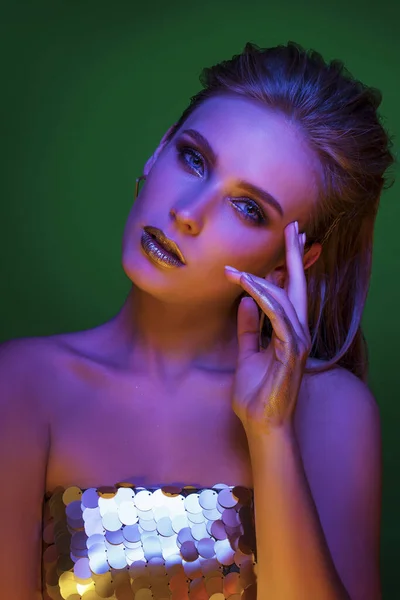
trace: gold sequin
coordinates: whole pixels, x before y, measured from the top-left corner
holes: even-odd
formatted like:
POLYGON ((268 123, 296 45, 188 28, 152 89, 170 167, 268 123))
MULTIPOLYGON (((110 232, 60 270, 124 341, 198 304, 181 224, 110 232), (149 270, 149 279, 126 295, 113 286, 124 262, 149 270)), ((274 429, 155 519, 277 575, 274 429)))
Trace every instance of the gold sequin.
POLYGON ((117 485, 83 490, 74 485, 66 489, 59 487, 46 497, 43 522, 43 593, 45 600, 99 600, 103 598, 115 600, 256 600, 256 552, 252 490, 239 486, 231 486, 221 483, 208 488, 165 486, 157 488, 147 488, 120 481, 117 485))

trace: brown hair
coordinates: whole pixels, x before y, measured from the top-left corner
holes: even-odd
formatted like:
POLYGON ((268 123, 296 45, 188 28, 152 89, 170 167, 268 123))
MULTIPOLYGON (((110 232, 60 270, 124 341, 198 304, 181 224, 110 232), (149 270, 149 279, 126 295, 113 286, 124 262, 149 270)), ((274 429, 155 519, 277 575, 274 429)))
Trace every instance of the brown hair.
MULTIPOLYGON (((322 243, 322 252, 317 261, 306 270, 309 324, 312 341, 310 356, 326 361, 321 367, 306 369, 309 374, 325 371, 338 364, 366 382, 368 374, 368 352, 366 340, 361 327, 361 320, 369 286, 372 263, 373 230, 382 190, 388 188, 384 175, 387 168, 395 162, 390 149, 392 142, 382 124, 377 111, 382 99, 380 91, 362 84, 347 71, 342 61, 336 60, 326 63, 320 54, 313 50, 306 50, 294 41, 284 45, 263 49, 252 43, 247 43, 242 53, 202 71, 200 81, 204 88, 194 96, 168 136, 167 143, 192 112, 209 97, 225 93, 232 93, 258 100, 266 106, 282 113, 298 126, 320 161, 322 177, 316 208, 305 230, 307 235, 306 247, 314 242, 322 243)), ((271 338, 272 328, 269 319, 265 319, 262 334, 262 340, 271 338)))

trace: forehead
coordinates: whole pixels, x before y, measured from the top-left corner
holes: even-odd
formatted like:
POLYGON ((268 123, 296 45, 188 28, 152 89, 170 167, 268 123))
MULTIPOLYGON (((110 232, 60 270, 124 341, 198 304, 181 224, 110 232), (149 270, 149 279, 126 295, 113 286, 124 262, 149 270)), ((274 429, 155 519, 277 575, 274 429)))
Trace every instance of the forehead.
POLYGON ((233 95, 223 95, 208 99, 194 111, 182 126, 182 130, 189 128, 196 129, 208 140, 218 158, 218 171, 228 180, 233 181, 242 179, 263 188, 279 201, 285 213, 285 221, 290 221, 293 216, 306 219, 317 198, 318 190, 317 184, 319 167, 318 159, 308 146, 299 129, 281 114, 269 109, 256 100, 248 99, 233 95))

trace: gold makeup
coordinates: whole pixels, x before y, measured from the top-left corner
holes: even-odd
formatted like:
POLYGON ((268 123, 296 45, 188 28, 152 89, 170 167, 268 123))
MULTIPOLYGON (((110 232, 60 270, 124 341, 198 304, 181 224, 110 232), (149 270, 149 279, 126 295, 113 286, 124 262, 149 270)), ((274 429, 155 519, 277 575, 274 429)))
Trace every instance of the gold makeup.
POLYGON ((143 231, 141 238, 141 246, 145 254, 154 262, 167 268, 182 267, 186 265, 174 254, 163 247, 150 233, 143 231))

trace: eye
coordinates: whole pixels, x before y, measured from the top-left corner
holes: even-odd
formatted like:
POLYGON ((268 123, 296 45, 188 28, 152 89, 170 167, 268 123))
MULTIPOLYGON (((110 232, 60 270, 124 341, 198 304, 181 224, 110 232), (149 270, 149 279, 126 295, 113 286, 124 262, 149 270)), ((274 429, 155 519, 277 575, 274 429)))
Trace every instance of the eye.
POLYGON ((267 223, 267 220, 263 212, 257 204, 252 200, 243 200, 243 201, 234 199, 236 200, 232 200, 232 204, 245 204, 253 210, 253 214, 250 214, 242 209, 237 209, 241 214, 245 220, 249 220, 255 224, 260 225, 267 223))
POLYGON ((204 166, 204 160, 202 156, 198 151, 193 148, 189 146, 181 146, 177 146, 178 153, 178 157, 181 162, 192 170, 195 170, 198 175, 200 175, 198 168, 204 166))
MULTIPOLYGON (((177 145, 178 157, 185 167, 195 171, 200 177, 203 174, 198 170, 204 167, 205 163, 204 159, 201 153, 188 145, 183 145, 178 143, 177 145)), ((242 209, 236 208, 237 211, 243 219, 257 225, 267 224, 268 220, 265 216, 263 211, 254 200, 246 199, 232 199, 232 204, 236 205, 239 204, 245 204, 253 210, 253 214, 250 214, 242 209)))

